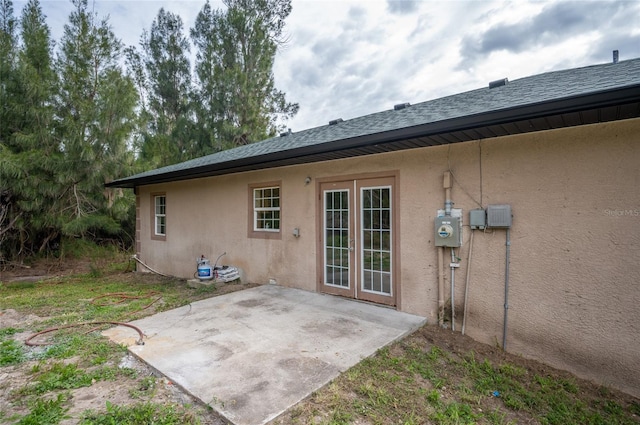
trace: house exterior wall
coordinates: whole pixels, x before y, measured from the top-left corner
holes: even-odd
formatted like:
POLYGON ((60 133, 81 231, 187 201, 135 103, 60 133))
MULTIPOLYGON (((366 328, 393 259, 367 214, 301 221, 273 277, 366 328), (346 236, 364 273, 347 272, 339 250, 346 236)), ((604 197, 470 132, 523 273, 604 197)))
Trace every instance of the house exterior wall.
MULTIPOLYGON (((139 187, 139 257, 155 270, 187 278, 194 276, 196 257, 203 254, 213 261, 220 253, 228 253, 220 262, 241 267, 246 281, 266 283, 271 279, 284 286, 316 291, 319 179, 370 173, 396 173, 400 201, 396 208, 400 218, 398 231, 400 284, 399 310, 425 316, 431 324, 437 323, 438 299, 438 259, 433 237, 435 212, 444 207, 443 172, 453 171, 452 199, 456 208, 463 208, 463 246, 454 253, 461 258, 461 267, 455 271, 456 331, 461 327, 469 243, 468 210, 493 204, 509 204, 512 208, 510 275, 507 344, 508 350, 640 396, 640 324, 640 170, 640 119, 630 120, 354 158, 156 185, 139 187), (281 239, 257 239, 248 236, 249 185, 281 181, 281 239), (167 193, 167 240, 152 240, 151 193, 167 193), (293 237, 293 228, 300 228, 300 238, 293 237)), ((477 340, 491 344, 502 344, 505 282, 505 229, 475 231, 471 263, 466 333, 477 340)), ((449 300, 449 267, 445 267, 445 299, 449 300)), ((450 255, 447 250, 444 263, 448 266, 450 255)))

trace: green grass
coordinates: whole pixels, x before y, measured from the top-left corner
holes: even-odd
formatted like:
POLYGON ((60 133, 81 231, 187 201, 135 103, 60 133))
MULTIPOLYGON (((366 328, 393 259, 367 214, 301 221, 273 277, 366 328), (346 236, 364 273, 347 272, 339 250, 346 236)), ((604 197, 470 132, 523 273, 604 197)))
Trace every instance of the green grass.
POLYGON ((33 367, 31 371, 32 375, 32 382, 23 387, 15 393, 21 396, 32 395, 41 395, 52 391, 74 389, 90 386, 98 381, 109 380, 114 380, 120 377, 127 376, 131 376, 133 372, 129 369, 123 369, 115 367, 104 366, 88 370, 74 363, 68 363, 55 362, 51 363, 40 363, 33 367))
POLYGON ((0 367, 22 363, 26 358, 25 351, 23 345, 17 341, 11 338, 14 334, 20 332, 14 328, 4 328, 0 330, 0 367))
POLYGON ((199 419, 191 414, 187 409, 178 407, 171 405, 164 405, 152 403, 144 403, 123 407, 115 405, 107 402, 106 408, 106 412, 101 413, 91 412, 85 412, 84 416, 79 423, 81 425, 138 425, 142 424, 165 425, 187 425, 191 424, 195 425, 200 423, 199 419))
POLYGON ((156 377, 152 376, 147 376, 138 381, 137 387, 129 391, 130 396, 135 399, 139 399, 154 393, 157 387, 156 377))
POLYGON ((65 405, 67 401, 66 396, 59 394, 53 399, 36 399, 30 402, 30 413, 22 417, 17 423, 17 425, 55 425, 67 417, 66 413, 68 409, 65 405))
POLYGON ((597 425, 614 424, 628 425, 640 423, 636 410, 638 406, 636 402, 623 402, 615 399, 617 392, 593 389, 589 396, 579 381, 564 374, 540 374, 505 360, 493 361, 472 351, 465 353, 452 353, 434 344, 427 348, 418 332, 404 340, 378 351, 375 356, 366 359, 343 374, 323 389, 313 394, 310 399, 299 404, 277 423, 312 424, 348 424, 359 423, 382 424, 422 424, 426 422, 442 425, 485 424, 504 425, 526 422, 554 425, 581 424, 597 425))
POLYGON ((0 285, 0 309, 10 308, 44 317, 51 317, 46 321, 41 323, 39 330, 49 327, 84 321, 127 321, 145 316, 156 311, 163 311, 187 304, 195 299, 200 299, 215 295, 215 290, 199 291, 187 288, 183 281, 176 279, 166 279, 153 283, 142 283, 127 281, 118 281, 107 275, 98 278, 91 277, 90 273, 32 283, 29 287, 20 285, 4 284, 0 285), (130 298, 118 303, 118 298, 97 298, 110 293, 125 293, 131 297, 140 297, 136 299, 130 298), (100 305, 111 301, 111 305, 100 305))
POLYGON ((116 282, 103 278, 94 278, 88 275, 79 275, 71 278, 51 280, 37 283, 32 287, 23 287, 19 288, 8 286, 0 288, 0 292, 4 295, 0 301, 0 308, 11 308, 21 311, 27 310, 38 316, 55 316, 54 321, 60 323, 83 320, 119 320, 126 319, 128 315, 147 304, 151 301, 151 297, 139 299, 111 306, 100 306, 91 304, 91 300, 100 295, 115 292, 126 292, 134 296, 144 296, 152 291, 160 292, 163 297, 163 305, 170 307, 186 302, 165 286, 177 285, 179 281, 155 285, 133 285, 129 282, 116 282))

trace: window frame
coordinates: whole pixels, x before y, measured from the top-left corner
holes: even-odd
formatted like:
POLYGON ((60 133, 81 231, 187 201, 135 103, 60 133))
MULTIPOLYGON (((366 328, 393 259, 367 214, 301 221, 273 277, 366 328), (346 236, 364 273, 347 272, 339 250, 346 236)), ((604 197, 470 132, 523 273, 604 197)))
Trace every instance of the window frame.
POLYGON ((165 241, 167 234, 167 199, 166 192, 155 192, 150 194, 150 210, 151 216, 150 227, 151 239, 156 240, 165 241), (159 198, 164 198, 164 214, 158 214, 156 200, 159 198), (158 218, 164 217, 164 234, 157 233, 158 225, 158 218))
POLYGON ((248 185, 248 238, 269 239, 282 239, 283 219, 282 214, 283 202, 281 181, 268 182, 248 185), (278 189, 278 207, 268 207, 256 208, 255 199, 256 191, 267 189, 278 189), (278 213, 279 229, 263 229, 257 227, 258 215, 259 211, 277 211, 278 213))

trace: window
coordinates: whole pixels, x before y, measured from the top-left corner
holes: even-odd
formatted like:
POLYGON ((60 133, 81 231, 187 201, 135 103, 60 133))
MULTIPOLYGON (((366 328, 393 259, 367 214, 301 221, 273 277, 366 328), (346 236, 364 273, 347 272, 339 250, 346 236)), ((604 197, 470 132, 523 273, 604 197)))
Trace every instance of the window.
POLYGON ((248 236, 252 238, 273 239, 281 239, 281 181, 249 185, 249 212, 248 217, 249 221, 248 232, 248 236))
POLYGON ((153 206, 153 221, 152 238, 157 239, 164 240, 166 237, 166 194, 152 194, 153 206))
POLYGON ((254 207, 254 231, 279 232, 280 226, 280 187, 268 187, 266 188, 259 188, 253 189, 254 207))

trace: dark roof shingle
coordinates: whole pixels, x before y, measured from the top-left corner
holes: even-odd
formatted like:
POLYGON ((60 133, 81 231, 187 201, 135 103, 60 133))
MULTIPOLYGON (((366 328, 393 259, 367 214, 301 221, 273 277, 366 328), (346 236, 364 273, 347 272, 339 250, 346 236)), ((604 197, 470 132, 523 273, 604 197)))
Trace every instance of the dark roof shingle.
MULTIPOLYGON (((212 154, 181 163, 149 171, 111 182, 106 186, 117 187, 126 187, 214 175, 290 164, 324 160, 328 158, 325 154, 340 149, 351 152, 350 156, 368 153, 358 149, 369 145, 386 143, 403 138, 427 136, 430 128, 434 128, 433 134, 464 130, 464 123, 473 121, 475 126, 490 125, 489 118, 496 122, 499 117, 504 116, 504 121, 515 120, 517 114, 508 115, 505 111, 514 112, 520 109, 536 111, 529 119, 545 115, 545 107, 556 104, 556 110, 549 109, 549 114, 561 114, 565 104, 579 109, 582 98, 586 104, 587 97, 616 91, 616 103, 629 97, 628 103, 637 103, 640 84, 640 58, 614 63, 550 72, 510 81, 505 85, 493 88, 487 87, 411 105, 403 109, 396 110, 392 109, 343 121, 336 124, 317 127, 212 154)), ((604 104, 607 98, 602 96, 598 101, 604 104)))

